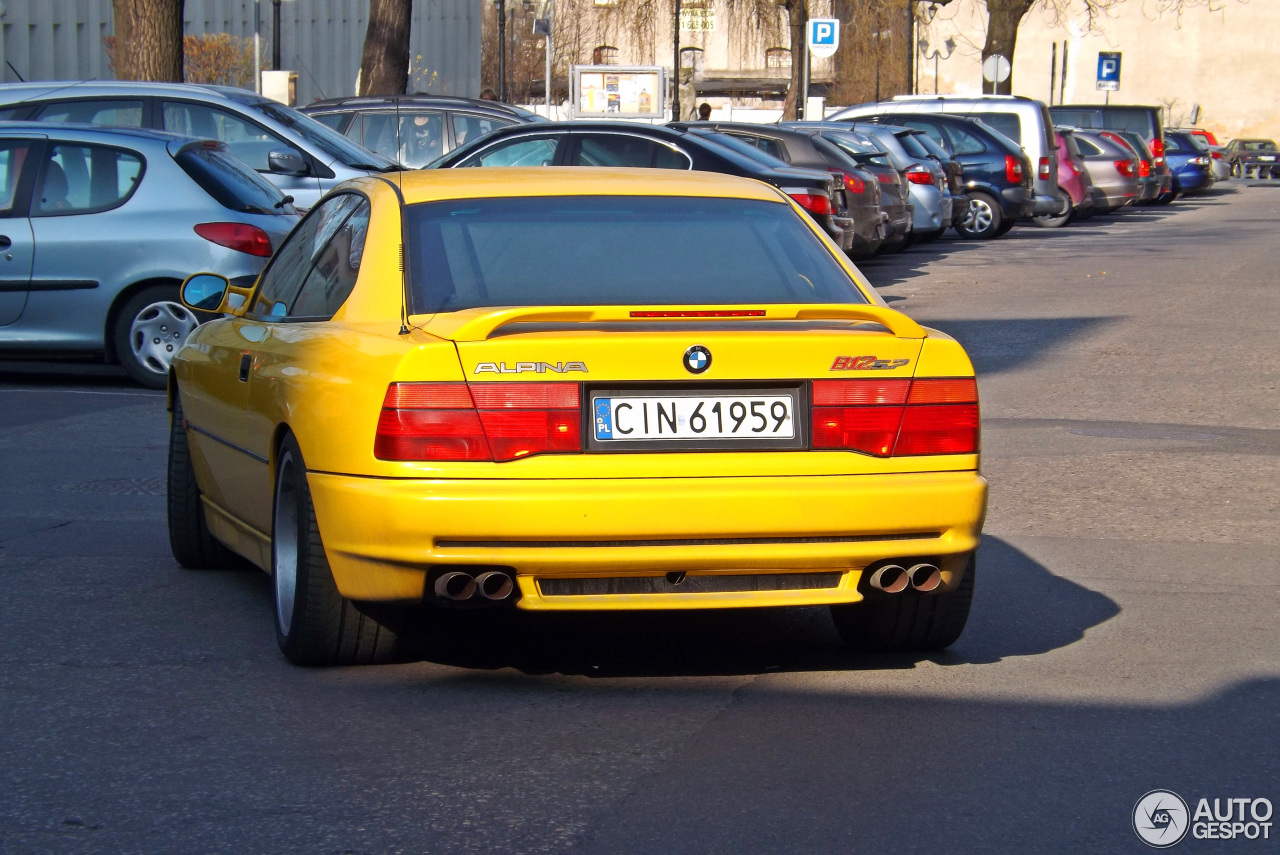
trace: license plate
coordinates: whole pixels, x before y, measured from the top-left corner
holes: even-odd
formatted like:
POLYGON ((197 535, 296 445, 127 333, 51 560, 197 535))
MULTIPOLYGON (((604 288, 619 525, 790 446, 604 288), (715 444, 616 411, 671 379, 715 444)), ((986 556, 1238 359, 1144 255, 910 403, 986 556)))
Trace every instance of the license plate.
POLYGON ((760 447, 779 446, 796 447, 802 438, 798 423, 798 392, 791 390, 710 390, 704 393, 670 393, 643 391, 613 391, 592 394, 591 405, 594 444, 599 446, 632 447, 642 444, 648 447, 760 447))
POLYGON ((1260 156, 1258 159, 1259 161, 1270 162, 1275 161, 1275 156, 1260 156))

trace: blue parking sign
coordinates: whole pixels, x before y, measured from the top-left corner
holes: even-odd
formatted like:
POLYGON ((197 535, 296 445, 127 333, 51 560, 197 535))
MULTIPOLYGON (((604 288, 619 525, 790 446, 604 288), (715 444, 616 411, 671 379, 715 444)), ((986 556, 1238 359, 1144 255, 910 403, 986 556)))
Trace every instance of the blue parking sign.
POLYGON ((834 54, 839 44, 839 20, 827 18, 813 18, 808 21, 807 28, 807 42, 810 52, 816 57, 826 57, 834 54))
POLYGON ((1121 64, 1121 52, 1099 52, 1097 74, 1097 90, 1103 90, 1118 91, 1120 82, 1121 64))

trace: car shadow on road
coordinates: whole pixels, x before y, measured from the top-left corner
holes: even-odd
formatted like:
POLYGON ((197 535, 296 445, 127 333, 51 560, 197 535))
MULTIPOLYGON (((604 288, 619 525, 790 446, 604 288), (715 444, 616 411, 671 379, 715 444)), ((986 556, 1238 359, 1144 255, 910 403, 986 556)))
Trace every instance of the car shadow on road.
POLYGON ((871 654, 852 652, 841 643, 826 608, 778 608, 684 611, 557 613, 432 610, 417 642, 414 658, 474 669, 511 668, 529 674, 577 674, 595 677, 718 676, 781 672, 908 669, 927 659, 940 665, 991 664, 1008 657, 1040 655, 1079 642, 1088 630, 1118 615, 1120 609, 1110 598, 1056 575, 1017 548, 997 537, 986 537, 979 555, 974 606, 966 633, 948 652, 921 654, 871 654))
POLYGON ((1078 316, 1050 318, 963 319, 927 319, 926 325, 952 336, 964 346, 979 376, 1017 369, 1044 357, 1053 349, 1096 332, 1105 325, 1122 320, 1119 316, 1078 316))

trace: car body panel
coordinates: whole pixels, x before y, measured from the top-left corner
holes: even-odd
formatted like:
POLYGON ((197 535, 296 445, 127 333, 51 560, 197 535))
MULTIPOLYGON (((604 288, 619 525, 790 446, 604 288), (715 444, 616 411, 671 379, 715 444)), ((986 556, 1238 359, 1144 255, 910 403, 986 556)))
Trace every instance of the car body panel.
POLYGON ((334 579, 343 596, 364 600, 421 600, 432 568, 444 563, 513 567, 525 609, 695 608, 857 602, 862 569, 876 559, 901 554, 937 556, 947 590, 958 583, 966 555, 977 546, 987 493, 977 453, 886 457, 843 451, 729 450, 711 453, 643 452, 541 454, 505 462, 383 460, 372 453, 387 385, 396 382, 461 382, 508 385, 571 378, 588 390, 618 383, 687 388, 850 377, 838 356, 873 354, 882 361, 875 378, 972 377, 974 367, 958 343, 889 309, 825 232, 788 198, 767 184, 708 173, 636 169, 490 169, 457 175, 446 169, 406 173, 397 181, 366 178, 342 188, 368 198, 372 209, 356 286, 329 320, 232 316, 199 327, 175 359, 172 392, 180 395, 209 524, 216 538, 264 568, 269 567, 272 478, 281 431, 292 431, 308 465, 308 481, 334 579), (867 302, 840 305, 766 303, 759 319, 704 320, 687 316, 708 306, 662 306, 672 318, 636 320, 629 305, 485 307, 431 315, 405 313, 399 254, 403 203, 547 196, 702 196, 779 204, 795 214, 867 302), (677 570, 694 574, 830 571, 841 575, 835 588, 720 594, 555 596, 542 592, 538 580, 619 574, 650 576, 677 570), (480 371, 482 363, 515 366, 574 361, 585 369, 571 377, 530 370, 480 371), (694 379, 681 356, 694 341, 715 353, 714 370, 694 379), (246 380, 237 374, 247 356, 246 380))
POLYGON ((1096 207, 1107 209, 1114 209, 1132 204, 1137 200, 1139 193, 1137 170, 1137 154, 1130 148, 1093 132, 1077 130, 1075 136, 1084 156, 1087 171, 1097 194, 1096 207), (1124 175, 1115 164, 1119 160, 1127 161, 1131 166, 1132 174, 1124 175))

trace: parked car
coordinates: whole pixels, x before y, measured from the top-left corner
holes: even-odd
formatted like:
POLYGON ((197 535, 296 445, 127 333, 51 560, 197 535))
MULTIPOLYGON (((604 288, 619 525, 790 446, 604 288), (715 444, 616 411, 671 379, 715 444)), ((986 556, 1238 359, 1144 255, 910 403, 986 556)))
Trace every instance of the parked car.
POLYGON ((812 221, 770 186, 724 175, 655 169, 513 169, 483 173, 405 172, 399 186, 375 179, 355 180, 321 202, 288 238, 247 298, 232 308, 233 285, 213 274, 193 277, 183 289, 189 303, 233 314, 202 326, 175 360, 169 436, 168 528, 174 558, 193 570, 223 566, 233 550, 271 574, 274 634, 285 658, 299 665, 348 665, 388 660, 424 605, 538 611, 830 606, 835 630, 857 650, 937 650, 959 638, 969 614, 988 487, 980 472, 978 390, 971 361, 958 343, 889 308, 812 221), (332 297, 305 272, 324 263, 344 274, 332 297), (349 226, 363 210, 365 230, 349 226))
POLYGON ((851 240, 848 252, 853 258, 864 258, 875 254, 887 238, 889 217, 881 208, 882 193, 879 181, 837 146, 813 133, 766 124, 718 122, 699 122, 695 123, 672 123, 667 126, 677 130, 709 130, 743 140, 788 165, 828 171, 837 176, 840 184, 836 192, 843 195, 843 210, 852 221, 851 240))
POLYGON ((1096 132, 1076 129, 1073 135, 1083 157, 1090 180, 1096 191, 1095 204, 1099 213, 1111 213, 1135 202, 1139 195, 1137 154, 1125 144, 1107 138, 1096 132))
POLYGON ((733 149, 730 137, 718 142, 713 135, 683 132, 662 126, 616 121, 580 121, 514 125, 494 130, 489 135, 460 147, 432 163, 430 168, 533 166, 606 166, 708 171, 753 178, 769 183, 786 193, 814 218, 841 248, 846 250, 848 239, 836 213, 835 177, 830 173, 779 164, 771 166, 763 152, 739 142, 751 155, 733 149))
POLYGON ((109 361, 119 362, 138 383, 162 389, 171 358, 197 323, 197 317, 179 303, 179 283, 196 271, 213 270, 230 279, 255 276, 297 220, 297 213, 280 191, 230 155, 227 144, 141 129, 116 129, 29 122, 0 124, 0 245, 5 253, 0 266, 0 351, 6 355, 104 354, 109 361))
POLYGON ((903 127, 850 121, 838 122, 829 121, 822 123, 784 123, 789 127, 818 127, 828 130, 848 131, 873 141, 877 148, 888 156, 893 165, 904 174, 908 182, 909 198, 912 205, 912 230, 909 240, 927 243, 939 237, 951 224, 952 199, 948 187, 948 177, 941 166, 913 139, 914 131, 903 127))
POLYGON ((1093 215, 1094 190, 1081 152, 1074 138, 1074 128, 1055 127, 1055 136, 1058 142, 1057 155, 1058 170, 1057 177, 1062 203, 1061 209, 1053 214, 1034 215, 1031 221, 1038 226, 1046 228, 1059 228, 1076 219, 1086 219, 1093 215))
POLYGON ((1232 177, 1250 178, 1255 176, 1260 179, 1270 177, 1280 177, 1280 150, 1275 141, 1268 139, 1234 139, 1225 147, 1224 156, 1230 164, 1232 177))
POLYGON ((941 165, 947 178, 947 188, 952 197, 951 212, 951 225, 953 226, 968 219, 970 215, 970 206, 969 199, 964 190, 964 174, 962 165, 944 149, 930 138, 928 134, 921 130, 911 129, 913 133, 912 138, 926 153, 930 157, 941 165))
POLYGON ((962 167, 962 192, 970 199, 970 211, 964 216, 952 222, 955 230, 964 237, 991 238, 1008 231, 1002 225, 1031 215, 1034 207, 1033 170, 1029 159, 1019 146, 981 121, 943 113, 895 113, 868 116, 863 119, 872 123, 897 125, 923 132, 935 143, 940 146, 962 167))
POLYGON ((1213 132, 1199 128, 1198 127, 1165 129, 1166 134, 1171 130, 1189 134, 1192 138, 1192 142, 1208 153, 1211 159, 1211 169, 1215 182, 1228 180, 1231 176, 1231 170, 1230 163, 1225 154, 1225 146, 1221 145, 1213 132))
POLYGON ((1139 195, 1133 204, 1137 205, 1148 204, 1159 200, 1162 194, 1169 191, 1172 186, 1172 172, 1165 182, 1160 175, 1154 171, 1154 159, 1141 135, 1134 132, 1118 132, 1105 130, 1099 132, 1101 136, 1131 150, 1138 163, 1138 173, 1139 195))
POLYGON ((301 112, 334 129, 368 149, 411 169, 421 167, 459 146, 483 136, 496 128, 520 123, 545 122, 545 118, 524 109, 495 101, 417 94, 392 96, 359 96, 318 101, 301 108, 301 112))
POLYGON ((1043 102, 1021 96, 954 97, 929 95, 925 96, 898 96, 891 100, 854 106, 841 111, 829 118, 834 120, 857 119, 882 115, 891 121, 896 114, 938 113, 980 120, 1019 146, 1035 166, 1032 184, 1034 193, 1032 214, 1051 214, 1060 210, 1061 202, 1057 192, 1056 142, 1053 136, 1052 121, 1043 102))
POLYGON ((325 192, 348 178, 398 169, 398 164, 359 146, 336 131, 284 105, 243 89, 190 84, 145 83, 121 81, 87 81, 79 82, 0 84, 0 119, 149 128, 226 142, 228 150, 293 198, 298 208, 309 208, 325 192))
POLYGON ((879 149, 874 141, 862 135, 816 127, 802 127, 796 129, 817 135, 837 147, 866 171, 874 176, 881 189, 880 205, 888 220, 888 235, 877 252, 900 251, 906 247, 908 237, 912 230, 912 217, 913 207, 910 202, 909 189, 910 184, 904 173, 895 168, 886 153, 879 149))
POLYGON ((1188 195, 1206 192, 1213 187, 1212 159, 1207 151, 1197 145, 1194 137, 1188 133, 1166 130, 1164 135, 1166 146, 1166 159, 1174 176, 1174 192, 1188 195))
POLYGON ((1171 177, 1162 177, 1168 172, 1164 162, 1163 119, 1162 108, 1156 106, 1094 104, 1090 105, 1061 105, 1050 107, 1049 111, 1055 123, 1073 126, 1089 131, 1102 130, 1134 132, 1140 134, 1147 145, 1153 158, 1152 172, 1162 179, 1162 201, 1171 201, 1172 197, 1165 197, 1172 183, 1171 177))

